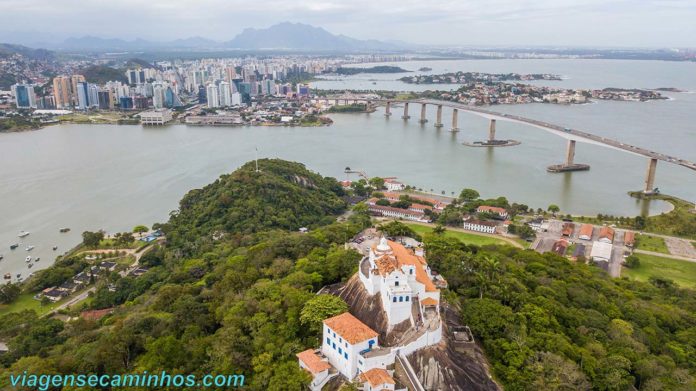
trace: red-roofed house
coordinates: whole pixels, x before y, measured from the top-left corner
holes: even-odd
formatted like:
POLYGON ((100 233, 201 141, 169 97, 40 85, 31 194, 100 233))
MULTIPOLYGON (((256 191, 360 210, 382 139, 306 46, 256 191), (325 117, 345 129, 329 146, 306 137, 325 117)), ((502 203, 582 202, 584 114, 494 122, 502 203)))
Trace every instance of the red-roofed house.
POLYGON ((396 382, 386 369, 374 368, 365 372, 360 375, 360 382, 363 383, 363 389, 366 391, 374 391, 395 390, 395 386, 396 382))
POLYGON ((358 357, 360 352, 367 351, 377 347, 378 333, 366 325, 354 316, 348 312, 341 314, 323 321, 323 335, 321 352, 326 356, 328 360, 338 371, 349 379, 353 379, 358 373, 358 357))
POLYGON ((313 349, 308 349, 300 353, 296 354, 300 367, 310 373, 313 379, 309 387, 313 390, 319 391, 332 376, 330 376, 330 371, 332 367, 325 357, 320 356, 320 352, 313 349))

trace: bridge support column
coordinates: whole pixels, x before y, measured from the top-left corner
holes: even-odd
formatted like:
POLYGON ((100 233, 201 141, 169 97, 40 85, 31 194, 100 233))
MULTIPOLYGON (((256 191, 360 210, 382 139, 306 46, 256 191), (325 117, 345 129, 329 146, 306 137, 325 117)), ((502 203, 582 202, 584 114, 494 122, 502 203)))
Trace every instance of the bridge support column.
POLYGON ((651 158, 649 162, 646 174, 645 185, 643 193, 646 194, 650 194, 654 193, 654 183, 657 164, 658 159, 651 158))
POLYGON ((489 128, 489 134, 488 141, 491 142, 495 140, 496 125, 496 121, 495 119, 491 119, 490 121, 489 128))
POLYGON ((388 101, 386 102, 385 115, 386 116, 391 116, 391 103, 392 102, 388 101))
POLYGON ((410 117, 408 113, 409 104, 410 103, 406 102, 404 104, 404 112, 402 118, 405 119, 409 119, 410 117))
POLYGON ((576 144, 576 140, 568 140, 566 155, 566 165, 571 167, 574 163, 575 150, 576 144))
POLYGON ((458 124, 458 109, 454 108, 452 114, 452 126, 451 131, 453 132, 457 132, 459 131, 458 124))
POLYGON ((426 118, 426 104, 422 102, 421 106, 420 121, 418 121, 422 124, 427 123, 428 121, 426 118))
POLYGON ((442 105, 438 105, 437 107, 437 111, 435 127, 438 128, 439 128, 443 127, 442 120, 442 105))

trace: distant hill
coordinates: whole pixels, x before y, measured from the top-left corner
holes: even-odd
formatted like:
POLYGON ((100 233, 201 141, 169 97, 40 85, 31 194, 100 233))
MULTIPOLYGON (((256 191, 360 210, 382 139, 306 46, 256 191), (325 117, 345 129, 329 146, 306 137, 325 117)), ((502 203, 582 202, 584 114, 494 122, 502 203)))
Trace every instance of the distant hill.
POLYGON ((372 40, 360 40, 341 35, 334 35, 322 28, 299 23, 284 22, 264 29, 247 28, 233 39, 225 43, 226 47, 241 49, 282 49, 305 50, 336 51, 382 50, 390 50, 399 49, 398 45, 372 40))
POLYGON ((143 40, 145 39, 126 40, 115 38, 103 38, 91 36, 85 36, 81 37, 75 37, 69 38, 59 44, 53 45, 64 50, 86 50, 93 51, 116 50, 135 50, 154 49, 177 48, 219 47, 220 44, 212 40, 200 37, 195 37, 162 42, 143 40))
POLYGON ((109 81, 119 81, 127 84, 128 81, 124 74, 124 70, 118 69, 103 65, 94 65, 83 69, 81 71, 87 81, 91 83, 103 84, 109 81))
POLYGON ((33 49, 25 46, 13 44, 4 43, 0 43, 0 58, 6 58, 16 53, 20 54, 29 59, 34 60, 38 60, 49 61, 55 59, 53 52, 45 49, 33 49))

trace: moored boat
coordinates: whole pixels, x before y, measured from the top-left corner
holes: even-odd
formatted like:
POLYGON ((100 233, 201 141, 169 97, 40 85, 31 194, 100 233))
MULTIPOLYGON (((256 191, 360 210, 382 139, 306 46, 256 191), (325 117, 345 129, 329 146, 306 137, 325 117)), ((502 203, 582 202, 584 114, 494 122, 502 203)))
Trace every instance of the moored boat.
POLYGON ((10 246, 11 251, 12 250, 16 249, 19 245, 20 244, 14 244, 10 246))
POLYGON ((28 251, 32 251, 35 247, 36 246, 30 245, 24 250, 28 251))
POLYGON ((66 228, 68 227, 64 228, 61 228, 59 231, 62 233, 66 233, 70 231, 70 228, 66 228))
POLYGON ((27 256, 25 259, 25 262, 31 262, 32 258, 31 256, 27 256))
POLYGON ((29 235, 31 233, 26 231, 21 231, 18 236, 18 237, 23 238, 29 235))
POLYGON ((9 273, 5 273, 4 275, 4 279, 11 279, 11 274, 9 273))
POLYGON ((58 246, 53 246, 52 250, 53 248, 53 251, 56 251, 58 248, 58 246))

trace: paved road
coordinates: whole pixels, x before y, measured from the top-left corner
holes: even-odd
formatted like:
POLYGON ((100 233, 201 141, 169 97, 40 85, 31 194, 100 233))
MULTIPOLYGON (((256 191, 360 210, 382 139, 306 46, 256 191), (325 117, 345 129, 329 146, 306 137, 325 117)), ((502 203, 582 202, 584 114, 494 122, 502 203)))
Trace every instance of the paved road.
POLYGON ((650 255, 666 258, 669 258, 681 260, 689 262, 693 262, 696 263, 696 259, 694 258, 687 257, 662 253, 643 250, 635 249, 634 253, 650 255))

